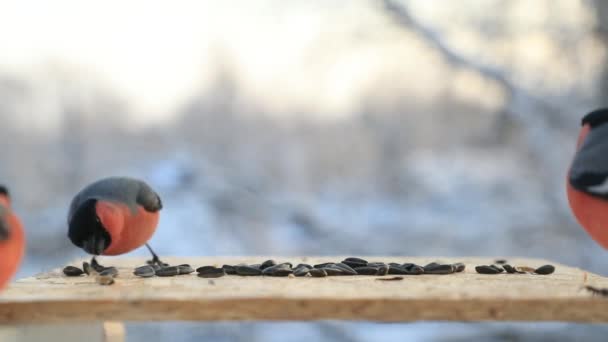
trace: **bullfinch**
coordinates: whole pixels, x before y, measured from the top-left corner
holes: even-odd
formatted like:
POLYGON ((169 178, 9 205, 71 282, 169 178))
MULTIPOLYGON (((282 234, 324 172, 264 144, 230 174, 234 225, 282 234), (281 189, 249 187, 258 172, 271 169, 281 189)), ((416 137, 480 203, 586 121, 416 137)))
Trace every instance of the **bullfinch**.
POLYGON ((0 289, 4 288, 16 272, 20 264, 23 257, 25 246, 25 240, 23 228, 21 221, 14 213, 11 207, 11 201, 9 192, 5 186, 0 185, 0 289))
POLYGON ((158 194, 147 184, 140 180, 124 177, 109 177, 95 182, 82 189, 73 199, 70 206, 68 216, 68 236, 72 243, 93 256, 91 264, 98 265, 95 256, 102 255, 120 255, 131 251, 145 244, 152 255, 152 260, 147 263, 164 266, 147 242, 153 235, 157 227, 159 219, 159 213, 162 208, 162 203, 158 194))
POLYGON ((582 118, 580 134, 578 138, 576 152, 569 170, 567 178, 567 194, 570 207, 579 224, 588 232, 595 241, 605 248, 608 248, 608 108, 602 108, 591 112, 582 118))

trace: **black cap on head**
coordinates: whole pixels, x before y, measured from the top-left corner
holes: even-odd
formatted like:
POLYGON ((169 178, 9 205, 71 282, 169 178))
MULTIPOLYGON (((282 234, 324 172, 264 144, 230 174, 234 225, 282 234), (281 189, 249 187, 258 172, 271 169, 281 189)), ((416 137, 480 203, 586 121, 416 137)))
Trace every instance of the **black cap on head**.
POLYGON ((3 195, 8 197, 9 196, 10 196, 8 189, 6 186, 0 184, 0 195, 3 195))
POLYGON ((589 124, 591 127, 595 127, 607 122, 608 122, 608 108, 599 108, 589 113, 582 118, 581 125, 589 124))

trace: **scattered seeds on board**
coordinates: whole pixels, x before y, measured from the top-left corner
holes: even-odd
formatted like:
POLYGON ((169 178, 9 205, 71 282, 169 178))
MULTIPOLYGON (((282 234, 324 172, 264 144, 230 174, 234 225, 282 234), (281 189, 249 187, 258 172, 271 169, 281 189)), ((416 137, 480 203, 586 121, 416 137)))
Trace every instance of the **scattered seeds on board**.
POLYGON ((149 277, 153 277, 155 274, 155 270, 152 266, 148 265, 144 265, 136 268, 135 269, 133 273, 134 275, 145 278, 149 277))
POLYGON ((168 266, 170 267, 166 267, 162 268, 155 272, 156 276, 163 277, 168 277, 175 276, 179 274, 179 267, 175 266, 168 266))
POLYGON ((212 266, 202 266, 204 267, 199 267, 196 271, 198 272, 198 276, 202 278, 218 278, 226 275, 225 269, 223 268, 219 268, 212 266))
POLYGON ((542 275, 547 275, 551 274, 555 271, 555 267, 552 265, 543 265, 535 270, 534 273, 542 275))
POLYGON ((67 276, 72 277, 76 277, 81 275, 85 272, 81 269, 77 267, 73 266, 67 266, 63 269, 63 273, 67 276))
POLYGON ((246 276, 257 276, 262 274, 262 271, 258 268, 247 265, 236 265, 235 270, 237 275, 246 276))
POLYGON ((96 280, 98 284, 103 285, 110 285, 114 284, 114 277, 110 275, 101 275, 101 274, 96 276, 96 280))
POLYGON ((312 277, 325 277, 328 275, 326 271, 324 269, 314 268, 310 270, 309 273, 312 277))

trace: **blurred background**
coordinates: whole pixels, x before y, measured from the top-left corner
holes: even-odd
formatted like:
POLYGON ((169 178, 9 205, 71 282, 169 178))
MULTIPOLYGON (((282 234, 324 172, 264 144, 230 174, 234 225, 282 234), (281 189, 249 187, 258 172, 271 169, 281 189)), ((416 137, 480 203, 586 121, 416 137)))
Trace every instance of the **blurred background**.
MULTIPOLYGON (((583 114, 607 103, 608 2, 575 0, 347 1, 193 1, 157 2, 111 0, 94 4, 75 0, 49 2, 0 0, 0 182, 10 185, 17 210, 25 222, 29 236, 28 254, 19 277, 45 271, 85 255, 67 240, 66 214, 71 197, 88 183, 110 174, 143 178, 159 192, 165 204, 159 228, 151 243, 160 255, 310 255, 512 256, 541 257, 608 275, 607 252, 594 243, 574 221, 565 199, 565 177, 583 114)), ((602 325, 540 324, 458 324, 436 323, 394 324, 314 323, 214 323, 130 324, 128 330, 130 341, 172 340, 263 341, 295 341, 508 340, 579 338, 603 340, 608 328, 602 325)))

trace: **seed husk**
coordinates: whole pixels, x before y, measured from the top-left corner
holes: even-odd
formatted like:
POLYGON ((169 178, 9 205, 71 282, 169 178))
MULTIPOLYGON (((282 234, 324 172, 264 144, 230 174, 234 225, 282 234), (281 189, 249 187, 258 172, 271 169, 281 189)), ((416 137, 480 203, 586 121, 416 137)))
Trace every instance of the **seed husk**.
POLYGON ((212 266, 205 266, 197 268, 198 276, 202 278, 217 278, 226 275, 225 269, 223 268, 219 268, 212 266))
POLYGON ((247 265, 236 265, 235 270, 237 275, 246 276, 258 276, 262 274, 262 271, 258 268, 247 265))
POLYGON ((506 264, 502 265, 502 266, 506 272, 510 274, 517 273, 514 267, 509 264, 506 264))
POLYGON ((118 274, 118 269, 115 267, 106 267, 98 274, 101 276, 107 276, 116 277, 118 274))
POLYGON ((67 276, 72 277, 76 277, 81 275, 85 272, 81 269, 77 267, 73 266, 67 266, 63 269, 63 273, 67 276))
POLYGON ((533 273, 537 270, 531 267, 523 266, 516 266, 515 269, 517 273, 533 273))
POLYGON ((440 274, 438 275, 450 274, 454 273, 454 269, 453 265, 449 264, 437 264, 429 266, 428 265, 424 267, 425 274, 440 274))
POLYGON ((235 275, 236 273, 236 271, 235 266, 229 265, 224 265, 220 268, 224 269, 225 273, 228 274, 235 275))
POLYGON ((534 273, 542 275, 547 275, 551 274, 555 271, 555 267, 552 265, 543 265, 535 270, 534 273))
POLYGON ((476 272, 480 274, 497 274, 501 272, 497 270, 497 269, 487 265, 481 265, 475 267, 476 272))
POLYGON ((326 271, 324 269, 320 268, 314 268, 310 270, 309 269, 309 274, 313 277, 325 277, 328 275, 326 271))
POLYGON ((265 261, 260 265, 260 269, 263 270, 270 267, 277 265, 277 264, 274 260, 270 259, 265 261))
POLYGON ((110 285, 114 284, 114 277, 110 275, 102 275, 100 274, 96 276, 96 282, 101 285, 110 285))
POLYGON ((188 264, 182 264, 177 266, 179 271, 180 276, 181 275, 184 275, 189 274, 194 272, 194 269, 188 264))
POLYGON ((170 267, 165 267, 155 271, 156 276, 163 277, 170 277, 174 276, 179 275, 179 267, 177 266, 168 266, 170 267))
POLYGON ((363 267, 358 267, 354 269, 357 273, 359 275, 378 275, 378 268, 374 267, 366 266, 361 266, 363 267))
POLYGON ((297 277, 303 277, 309 274, 310 268, 308 268, 304 266, 299 266, 301 267, 295 267, 297 268, 293 271, 293 275, 297 277))
POLYGON ((464 263, 455 263, 454 265, 453 263, 454 271, 460 273, 458 272, 463 272, 465 270, 466 266, 464 263))
POLYGON ((145 265, 135 268, 135 269, 133 273, 134 275, 145 278, 149 277, 153 277, 155 275, 155 271, 153 267, 149 265, 145 265))
POLYGON ((264 275, 268 276, 283 277, 288 276, 294 272, 291 268, 291 264, 287 263, 283 263, 266 268, 262 273, 264 275))

